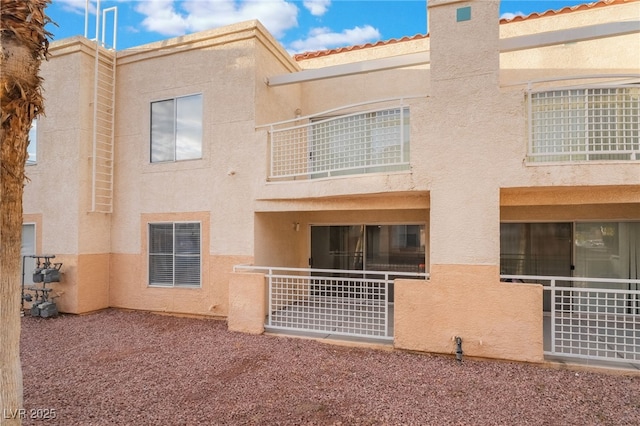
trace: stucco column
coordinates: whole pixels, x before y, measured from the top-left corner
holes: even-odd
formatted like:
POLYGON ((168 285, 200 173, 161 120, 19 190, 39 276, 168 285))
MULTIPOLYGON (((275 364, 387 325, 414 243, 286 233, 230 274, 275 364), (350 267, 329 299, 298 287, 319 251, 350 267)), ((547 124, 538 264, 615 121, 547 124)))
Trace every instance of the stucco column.
POLYGON ((230 275, 229 284, 229 311, 227 319, 229 330, 253 334, 260 334, 264 332, 264 326, 266 314, 266 287, 264 274, 244 272, 235 272, 230 275))
POLYGON ((427 122, 428 170, 431 170, 430 247, 430 281, 397 280, 395 290, 395 347, 433 352, 455 353, 457 337, 461 339, 464 355, 532 361, 542 361, 542 289, 535 285, 519 285, 499 282, 500 252, 500 189, 499 150, 492 148, 501 144, 506 132, 501 131, 505 118, 504 100, 499 88, 500 64, 499 58, 498 1, 479 1, 429 0, 429 31, 431 35, 431 95, 428 103, 427 122))
POLYGON ((427 106, 427 170, 431 171, 430 214, 430 281, 397 280, 395 291, 395 347, 453 354, 456 349, 456 338, 461 337, 464 355, 534 361, 542 361, 542 289, 535 285, 520 285, 499 282, 500 246, 500 191, 499 148, 508 132, 501 131, 510 112, 499 88, 499 1, 429 0, 429 31, 431 35, 431 93, 427 106))
POLYGON ((432 94, 429 100, 429 160, 433 175, 431 196, 430 229, 431 265, 494 265, 497 279, 499 260, 499 182, 495 174, 492 147, 501 135, 496 133, 495 123, 501 122, 501 95, 499 91, 499 52, 498 1, 473 1, 433 0, 429 3, 429 31, 431 35, 431 80, 432 94))

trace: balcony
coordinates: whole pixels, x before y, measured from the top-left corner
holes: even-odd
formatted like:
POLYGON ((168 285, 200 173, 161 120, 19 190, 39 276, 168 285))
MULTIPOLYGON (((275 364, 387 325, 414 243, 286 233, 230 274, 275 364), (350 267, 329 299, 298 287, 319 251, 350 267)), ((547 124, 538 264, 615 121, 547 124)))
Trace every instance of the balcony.
MULTIPOLYGON (((256 295, 264 295, 264 299, 252 298, 252 304, 241 304, 258 313, 255 319, 264 323, 264 329, 278 333, 385 342, 394 342, 396 327, 416 330, 443 326, 438 323, 419 322, 407 324, 406 305, 397 305, 390 299, 394 291, 404 291, 402 286, 398 289, 396 279, 429 282, 429 274, 387 271, 294 268, 245 265, 235 265, 233 273, 250 273, 259 277, 256 295), (395 314, 404 309, 404 316, 395 314)), ((543 341, 541 349, 547 359, 565 362, 581 362, 594 365, 637 370, 640 366, 640 279, 621 279, 525 275, 500 275, 501 280, 516 286, 524 284, 539 284, 551 302, 548 309, 539 306, 543 341)), ((426 285, 417 287, 438 305, 444 303, 436 287, 426 285)), ((430 305, 417 304, 410 309, 429 309, 430 305)), ((478 319, 483 316, 477 311, 478 319)))
POLYGON ((269 162, 268 181, 304 180, 357 174, 401 171, 409 169, 409 107, 403 104, 402 100, 397 100, 391 105, 387 104, 380 108, 348 113, 338 112, 355 108, 350 106, 288 121, 269 125, 269 162))
POLYGON ((245 272, 264 273, 267 290, 267 308, 265 322, 265 329, 286 334, 304 333, 309 335, 338 336, 353 338, 364 338, 382 341, 392 341, 394 333, 394 317, 393 292, 394 280, 400 278, 426 280, 429 274, 422 272, 409 272, 387 271, 295 268, 242 265, 236 265, 233 272, 245 272))
POLYGON ((627 279, 539 276, 527 275, 501 275, 502 280, 517 283, 537 283, 543 285, 543 290, 551 302, 548 311, 544 311, 544 353, 546 358, 570 361, 581 361, 597 365, 636 369, 640 369, 640 279, 627 279))
POLYGON ((573 162, 598 161, 640 161, 640 84, 601 85, 588 87, 530 91, 528 96, 529 110, 529 145, 527 158, 528 162, 573 162))

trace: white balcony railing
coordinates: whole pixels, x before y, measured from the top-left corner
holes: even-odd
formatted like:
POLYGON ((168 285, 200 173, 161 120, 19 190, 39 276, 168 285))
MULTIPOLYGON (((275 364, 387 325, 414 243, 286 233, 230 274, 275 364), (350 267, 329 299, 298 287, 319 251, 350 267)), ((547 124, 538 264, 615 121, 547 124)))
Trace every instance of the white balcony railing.
POLYGON ((640 368, 640 279, 623 279, 539 276, 516 275, 501 275, 503 281, 535 283, 542 283, 544 294, 549 296, 548 311, 544 323, 545 346, 544 355, 558 358, 579 359, 609 363, 640 368))
POLYGON ((405 170, 409 168, 409 108, 403 104, 401 100, 396 100, 396 105, 345 114, 340 114, 337 109, 269 126, 270 157, 269 180, 283 180, 310 179, 343 175, 395 171, 405 170))
POLYGON ((391 340, 393 336, 393 279, 398 278, 426 279, 429 274, 388 271, 373 271, 270 267, 239 265, 233 268, 235 272, 245 270, 264 273, 268 284, 268 314, 265 326, 269 329, 286 332, 320 333, 326 335, 336 335, 371 338, 381 340, 391 340))
POLYGON ((529 139, 528 162, 547 162, 627 160, 640 160, 640 84, 620 84, 618 85, 601 85, 588 87, 530 91, 528 96, 529 108, 529 139))

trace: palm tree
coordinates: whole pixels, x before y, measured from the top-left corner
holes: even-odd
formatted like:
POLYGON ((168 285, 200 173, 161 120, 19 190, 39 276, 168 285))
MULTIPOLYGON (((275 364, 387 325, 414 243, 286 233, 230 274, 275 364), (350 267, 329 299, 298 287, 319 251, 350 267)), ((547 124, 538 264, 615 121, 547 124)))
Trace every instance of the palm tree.
POLYGON ((23 390, 22 385, 22 373, 19 354, 20 334, 20 264, 23 188, 25 181, 25 163, 27 156, 28 134, 33 119, 43 112, 43 101, 39 71, 42 59, 47 59, 49 34, 44 27, 50 21, 43 11, 51 0, 0 0, 0 248, 0 364, 0 425, 21 424, 19 411, 22 407, 23 390))

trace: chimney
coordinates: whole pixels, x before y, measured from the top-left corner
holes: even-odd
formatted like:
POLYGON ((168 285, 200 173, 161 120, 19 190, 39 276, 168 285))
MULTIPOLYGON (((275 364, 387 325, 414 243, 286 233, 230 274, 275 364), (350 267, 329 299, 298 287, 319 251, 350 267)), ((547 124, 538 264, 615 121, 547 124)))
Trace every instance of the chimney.
POLYGON ((431 84, 435 96, 441 95, 449 97, 457 92, 463 95, 469 91, 486 90, 497 91, 499 83, 499 0, 428 0, 428 28, 430 36, 431 84), (456 86, 465 90, 453 90, 456 86))

